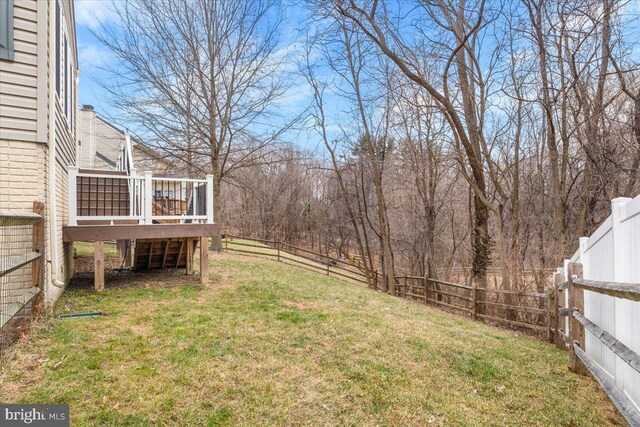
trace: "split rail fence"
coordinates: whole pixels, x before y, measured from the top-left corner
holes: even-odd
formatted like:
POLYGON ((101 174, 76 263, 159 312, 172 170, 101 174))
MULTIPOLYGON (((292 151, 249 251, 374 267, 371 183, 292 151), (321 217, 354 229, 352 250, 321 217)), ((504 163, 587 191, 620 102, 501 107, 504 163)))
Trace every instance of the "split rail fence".
MULTIPOLYGON (((404 275, 395 277, 395 294, 400 297, 421 303, 440 307, 454 312, 500 325, 526 330, 538 336, 553 340, 553 336, 555 321, 552 317, 555 302, 545 293, 513 291, 475 287, 425 277, 404 275)), ((349 280, 364 285, 368 284, 367 278, 361 266, 351 261, 340 259, 286 243, 280 241, 230 235, 226 235, 223 241, 225 250, 229 252, 269 257, 281 262, 301 267, 318 273, 349 280)))

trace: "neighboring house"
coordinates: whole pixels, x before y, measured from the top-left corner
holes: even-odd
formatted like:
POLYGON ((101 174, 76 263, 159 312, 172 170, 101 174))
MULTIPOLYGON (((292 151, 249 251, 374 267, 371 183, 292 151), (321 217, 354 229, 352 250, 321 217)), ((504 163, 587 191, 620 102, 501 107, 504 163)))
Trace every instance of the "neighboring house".
MULTIPOLYGON (((63 243, 62 228, 68 222, 68 167, 76 164, 78 62, 73 1, 67 0, 0 0, 0 211, 19 212, 31 211, 35 200, 45 204, 45 280, 41 286, 46 304, 54 302, 69 281, 73 271, 73 244, 63 243)), ((11 291, 16 294, 32 285, 30 267, 24 267, 11 280, 11 291)), ((25 246, 32 243, 25 238, 25 246)))
MULTIPOLYGON (((127 132, 120 129, 96 114, 93 105, 83 105, 80 109, 78 128, 79 128, 78 167, 85 168, 117 170, 124 156, 127 132)), ((159 154, 152 148, 131 137, 131 144, 134 168, 139 172, 152 171, 154 175, 165 176, 172 176, 177 169, 175 163, 159 154)))

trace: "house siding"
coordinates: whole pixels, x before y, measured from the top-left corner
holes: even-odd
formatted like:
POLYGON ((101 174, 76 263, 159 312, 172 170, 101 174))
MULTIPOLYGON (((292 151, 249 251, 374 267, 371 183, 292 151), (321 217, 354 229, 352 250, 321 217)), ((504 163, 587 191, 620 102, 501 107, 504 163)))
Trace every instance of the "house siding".
MULTIPOLYGON (((56 242, 58 271, 49 271, 45 290, 45 303, 50 305, 59 297, 63 289, 52 284, 52 279, 57 279, 68 283, 73 273, 73 244, 63 243, 62 226, 68 224, 68 167, 76 164, 77 139, 74 130, 78 128, 66 116, 60 99, 56 96, 55 105, 55 112, 56 164, 52 166, 50 161, 47 162, 49 167, 55 167, 56 215, 56 242)), ((62 12, 67 17, 66 22, 70 26, 67 30, 71 40, 75 40, 75 32, 72 24, 74 20, 71 2, 65 1, 62 5, 62 12)), ((75 43, 72 43, 72 47, 69 51, 71 55, 72 69, 77 69, 77 60, 75 43)), ((71 100, 74 111, 73 120, 77 120, 77 86, 72 92, 76 94, 76 98, 71 100)), ((76 86, 76 81, 75 77, 70 80, 72 85, 76 86)), ((53 64, 55 58, 51 54, 50 58, 53 64)), ((55 93, 55 88, 50 92, 55 93)), ((52 264, 49 263, 49 270, 52 264)))
POLYGON ((39 93, 46 95, 46 88, 38 88, 38 13, 47 13, 47 3, 34 0, 14 0, 14 47, 15 55, 13 61, 1 61, 0 74, 0 135, 0 141, 37 142, 38 138, 37 125, 37 101, 39 93))
MULTIPOLYGON (((56 89, 49 87, 49 74, 55 65, 55 53, 49 45, 49 30, 55 28, 53 24, 55 17, 49 2, 34 0, 14 0, 14 42, 15 56, 13 61, 0 60, 0 210, 31 212, 35 201, 45 202, 45 258, 46 262, 44 290, 45 301, 51 305, 63 290, 51 284, 52 276, 68 282, 73 272, 73 246, 62 243, 62 227, 68 221, 67 166, 75 164, 76 152, 76 139, 59 105, 55 113, 56 165, 50 165, 51 154, 48 142, 49 124, 49 94, 56 89), (57 217, 56 242, 60 272, 51 272, 51 267, 49 211, 51 196, 48 191, 49 167, 55 167, 57 217)), ((31 269, 27 267, 11 274, 11 292, 17 294, 31 286, 31 269)), ((71 40, 75 41, 75 30, 73 26, 73 6, 71 1, 64 0, 62 10, 66 15, 71 40)), ((27 247, 31 246, 31 227, 25 227, 20 230, 23 244, 27 247)), ((70 50, 74 67, 78 63, 74 41, 70 50)))

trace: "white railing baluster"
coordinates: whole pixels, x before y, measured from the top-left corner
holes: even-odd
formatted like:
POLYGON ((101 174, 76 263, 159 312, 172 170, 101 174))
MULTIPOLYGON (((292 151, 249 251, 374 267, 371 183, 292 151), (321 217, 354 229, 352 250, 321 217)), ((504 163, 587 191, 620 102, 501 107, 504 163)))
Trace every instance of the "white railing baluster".
POLYGON ((144 172, 142 176, 137 174, 136 169, 131 169, 129 175, 114 175, 106 171, 102 173, 95 171, 88 173, 80 173, 78 167, 69 167, 68 181, 69 201, 69 225, 77 225, 78 221, 103 221, 136 220, 141 224, 153 224, 154 220, 200 223, 213 223, 214 219, 213 210, 213 175, 208 175, 206 179, 200 179, 161 177, 154 177, 150 171, 144 172), (80 201, 81 192, 76 187, 82 178, 103 180, 113 183, 111 191, 125 185, 129 194, 129 200, 123 204, 120 200, 112 202, 112 208, 108 213, 105 209, 101 215, 91 210, 84 212, 82 203, 90 204, 91 200, 80 201), (168 193, 162 194, 157 202, 158 210, 154 215, 154 185, 159 189, 165 187, 169 189, 168 193), (206 202, 201 200, 203 196, 198 193, 202 187, 205 191, 206 202), (203 202, 203 210, 198 206, 203 202), (189 213, 190 203, 193 209, 189 213), (81 213, 77 214, 80 207, 81 213))
POLYGON ((144 201, 144 220, 145 224, 152 224, 153 218, 153 188, 152 171, 144 171, 145 183, 145 194, 143 199, 144 201))
POLYGON ((75 166, 68 166, 68 189, 69 211, 68 213, 69 217, 69 225, 76 226, 77 224, 77 199, 78 195, 77 184, 77 177, 79 172, 79 168, 75 166))
POLYGON ((198 209, 198 194, 199 186, 196 182, 192 183, 192 196, 193 194, 192 201, 193 208, 192 213, 193 215, 197 215, 199 214, 198 209))
POLYGON ((206 201, 206 209, 207 223, 212 224, 214 223, 214 202, 213 198, 214 194, 214 187, 213 189, 214 181, 214 176, 210 174, 205 177, 207 182, 206 189, 207 194, 206 201))
POLYGON ((136 193, 137 173, 136 169, 131 169, 129 174, 130 178, 128 181, 129 197, 129 216, 135 216, 136 193))

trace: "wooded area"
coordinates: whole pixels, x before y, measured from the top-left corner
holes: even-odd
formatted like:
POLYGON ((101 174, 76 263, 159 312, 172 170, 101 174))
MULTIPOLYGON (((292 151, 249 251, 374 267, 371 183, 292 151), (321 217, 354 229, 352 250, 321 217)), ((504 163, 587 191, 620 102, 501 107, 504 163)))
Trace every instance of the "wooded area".
POLYGON ((426 277, 512 292, 543 292, 553 267, 576 249, 569 243, 592 232, 608 214, 611 198, 637 195, 640 160, 640 82, 636 24, 639 11, 633 2, 606 0, 435 1, 367 1, 345 0, 303 2, 306 14, 294 42, 284 46, 280 41, 285 5, 277 1, 186 2, 139 0, 116 4, 120 20, 117 31, 104 27, 99 34, 117 59, 109 89, 147 141, 186 166, 188 173, 213 173, 216 178, 216 220, 225 231, 308 247, 329 257, 359 259, 370 285, 395 294, 394 276, 426 277), (297 90, 305 100, 298 110, 284 109, 283 96, 297 90))

